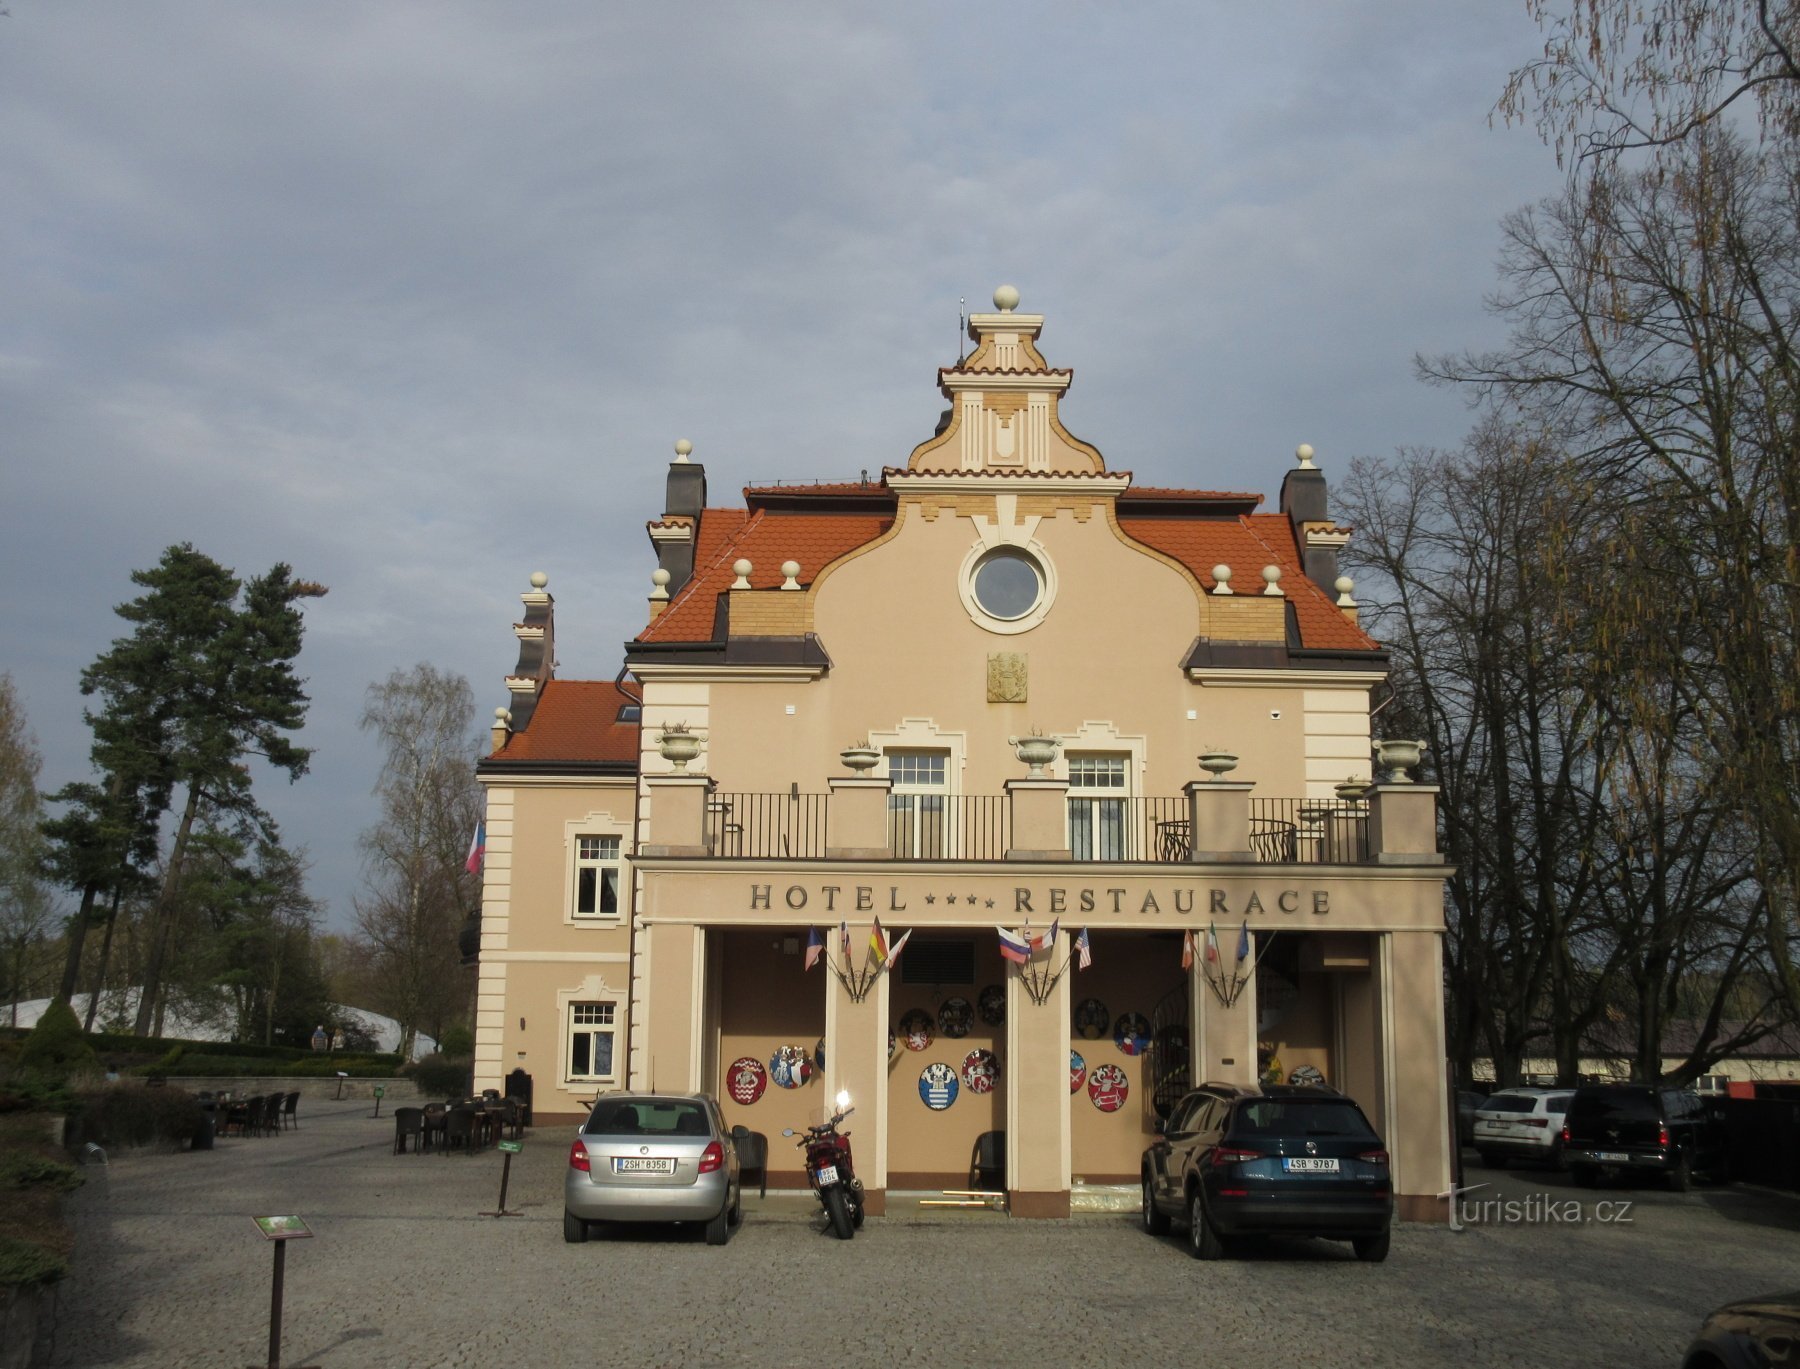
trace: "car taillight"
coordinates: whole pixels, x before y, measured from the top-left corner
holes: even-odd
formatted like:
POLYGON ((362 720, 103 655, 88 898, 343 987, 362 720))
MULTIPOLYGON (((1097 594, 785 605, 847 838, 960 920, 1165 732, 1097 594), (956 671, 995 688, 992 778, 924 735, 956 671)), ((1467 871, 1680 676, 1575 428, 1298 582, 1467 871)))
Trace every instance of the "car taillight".
POLYGON ((1657 1143, 1659 1147, 1666 1147, 1670 1145, 1670 1135, 1669 1130, 1666 1124, 1659 1124, 1657 1143))
POLYGON ((585 1172, 591 1172, 588 1154, 582 1141, 578 1139, 572 1143, 569 1158, 569 1165, 573 1169, 585 1172))
POLYGON ((1370 1164, 1384 1166, 1388 1165, 1390 1161, 1389 1153, 1384 1149, 1376 1149, 1359 1153, 1356 1158, 1360 1161, 1370 1164))
POLYGON ((1262 1153, 1252 1150, 1219 1147, 1212 1152, 1211 1164, 1220 1167, 1236 1163, 1251 1161, 1262 1158, 1262 1153))
POLYGON ((699 1166, 699 1173, 704 1174, 714 1172, 720 1169, 725 1161, 721 1142, 714 1141, 707 1146, 700 1159, 699 1166))
POLYGON ((1565 1144, 1569 1143, 1571 1139, 1570 1127, 1565 1123, 1561 1130, 1560 1137, 1561 1141, 1565 1144))

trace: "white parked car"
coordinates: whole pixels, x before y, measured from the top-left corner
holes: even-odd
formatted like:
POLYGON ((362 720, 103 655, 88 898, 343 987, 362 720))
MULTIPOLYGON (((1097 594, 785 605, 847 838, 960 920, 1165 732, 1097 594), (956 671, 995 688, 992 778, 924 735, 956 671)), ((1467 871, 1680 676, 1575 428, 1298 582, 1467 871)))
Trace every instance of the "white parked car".
POLYGON ((1501 1168, 1512 1159, 1532 1159, 1556 1169, 1562 1165, 1562 1129, 1573 1091, 1541 1088, 1518 1088, 1498 1091, 1483 1101, 1475 1115, 1473 1141, 1485 1166, 1501 1168))

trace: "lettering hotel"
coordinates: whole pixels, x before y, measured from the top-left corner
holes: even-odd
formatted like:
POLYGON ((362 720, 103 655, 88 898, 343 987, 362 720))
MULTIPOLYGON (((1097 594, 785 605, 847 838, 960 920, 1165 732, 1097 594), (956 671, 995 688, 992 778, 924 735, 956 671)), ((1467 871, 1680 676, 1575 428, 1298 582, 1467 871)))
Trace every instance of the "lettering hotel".
MULTIPOLYGON (((708 507, 706 472, 678 442, 662 514, 647 525, 655 560, 646 619, 615 682, 556 679, 553 601, 541 573, 524 596, 518 659, 480 776, 486 788, 487 863, 479 944, 477 1086, 496 1086, 516 1067, 532 1073, 538 1119, 575 1119, 598 1090, 625 1087, 716 1092, 730 1121, 771 1137, 813 1119, 840 1087, 854 1095, 859 1168, 877 1214, 888 1192, 965 1187, 978 1141, 999 1157, 1014 1216, 1063 1216, 1081 1185, 1133 1184, 1158 1117, 1191 1082, 1318 1074, 1362 1103, 1388 1139, 1401 1218, 1440 1221, 1449 1184, 1441 986, 1444 866, 1435 846, 1435 791, 1396 771, 1371 784, 1370 696, 1388 669, 1336 564, 1350 533, 1328 517, 1326 478, 1303 446, 1271 512, 1257 494, 1139 486, 1064 427, 1058 409, 1073 372, 1049 366, 1037 347, 1043 323, 1005 286, 970 324, 971 354, 937 373, 949 409, 905 461, 848 483, 746 487, 740 504, 708 507), (1002 926, 1038 944, 1025 965, 1001 955, 1002 926), (899 956, 871 977, 872 938, 876 921, 899 956)), ((802 1185, 797 1152, 771 1147, 771 1184, 802 1185)))

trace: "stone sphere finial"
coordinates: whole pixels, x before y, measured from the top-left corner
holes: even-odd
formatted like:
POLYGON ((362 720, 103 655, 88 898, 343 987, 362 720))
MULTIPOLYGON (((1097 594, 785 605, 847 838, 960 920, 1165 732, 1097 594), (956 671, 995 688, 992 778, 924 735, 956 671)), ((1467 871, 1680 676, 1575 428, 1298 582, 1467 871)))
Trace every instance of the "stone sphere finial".
POLYGON ((494 708, 494 716, 497 722, 504 723, 510 720, 511 716, 510 711, 503 706, 494 708))
POLYGON ((1309 443, 1301 443, 1295 450, 1295 454, 1301 469, 1316 469, 1314 461, 1314 449, 1309 443))
POLYGON ((735 589, 746 589, 751 588, 748 578, 754 566, 748 559, 741 558, 736 560, 732 568, 736 578, 731 587, 735 589))
POLYGON ((1217 595, 1229 595, 1233 593, 1230 587, 1230 583, 1232 576, 1232 570, 1230 566, 1225 564, 1217 564, 1212 569, 1211 574, 1216 583, 1213 593, 1217 595))
POLYGON ((797 578, 800 573, 801 567, 798 562, 790 559, 781 564, 780 571, 784 578, 783 589, 801 589, 797 578))
POLYGON ((686 463, 693 449, 693 443, 687 439, 683 438, 676 441, 674 447, 677 463, 686 463))
POLYGON ((652 571, 651 576, 653 587, 650 597, 653 601, 667 600, 669 596, 668 586, 671 580, 671 574, 666 568, 658 567, 652 571))
POLYGON ((547 587, 549 577, 543 571, 532 572, 529 578, 529 582, 533 589, 541 591, 547 587))
POLYGON ((1356 607, 1356 602, 1353 597, 1354 582, 1352 578, 1346 575, 1341 575, 1333 582, 1338 594, 1336 602, 1338 607, 1356 607))
POLYGON ((1282 571, 1280 565, 1271 564, 1264 567, 1261 574, 1266 586, 1264 594, 1270 596, 1282 596, 1283 592, 1280 587, 1279 583, 1282 577, 1282 571))
POLYGON ((1020 302, 1020 294, 1017 288, 1009 284, 1003 284, 996 288, 993 294, 993 301, 997 309, 1003 312, 1012 312, 1020 302))

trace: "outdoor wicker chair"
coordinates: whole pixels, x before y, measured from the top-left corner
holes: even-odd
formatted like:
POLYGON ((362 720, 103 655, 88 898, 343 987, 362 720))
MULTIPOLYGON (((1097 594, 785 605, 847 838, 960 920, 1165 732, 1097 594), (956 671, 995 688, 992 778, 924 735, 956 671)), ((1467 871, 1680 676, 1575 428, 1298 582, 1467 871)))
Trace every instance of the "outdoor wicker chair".
POLYGON ((403 1107, 394 1111, 395 1128, 394 1155, 406 1152, 408 1137, 412 1138, 414 1155, 422 1152, 424 1141, 424 1114, 421 1108, 403 1107))
POLYGON ((265 1095, 263 1100, 261 1128, 263 1135, 276 1135, 282 1130, 282 1115, 284 1095, 279 1093, 265 1095))
POLYGON ((297 1129, 297 1106, 300 1096, 298 1090, 286 1094, 283 1112, 284 1125, 292 1128, 297 1129))
POLYGON ((475 1110, 471 1107, 460 1105, 449 1110, 446 1119, 444 1149, 445 1154, 459 1145, 469 1154, 473 1151, 476 1116, 475 1110))
POLYGON ((753 1173, 759 1184, 759 1196, 766 1198, 767 1180, 768 1141, 764 1134, 752 1131, 741 1125, 734 1125, 731 1129, 740 1169, 740 1183, 748 1183, 753 1173))

